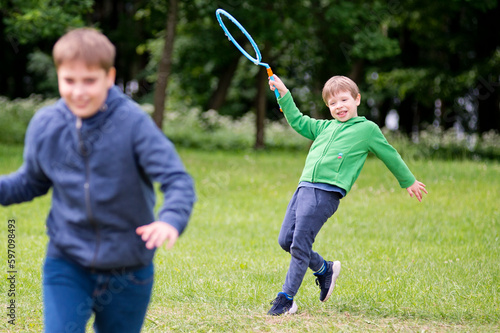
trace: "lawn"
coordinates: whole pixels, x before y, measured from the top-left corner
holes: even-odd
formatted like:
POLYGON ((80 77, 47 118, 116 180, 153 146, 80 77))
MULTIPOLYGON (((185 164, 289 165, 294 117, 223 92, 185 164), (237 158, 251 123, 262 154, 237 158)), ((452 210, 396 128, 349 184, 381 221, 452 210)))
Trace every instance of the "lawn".
MULTIPOLYGON (((198 200, 190 224, 172 251, 160 249, 155 257, 156 275, 154 291, 143 332, 365 332, 499 332, 500 328, 500 168, 499 162, 447 161, 406 161, 417 178, 425 183, 429 192, 422 203, 410 198, 380 161, 370 157, 355 186, 341 202, 339 209, 322 230, 315 243, 315 249, 328 259, 342 261, 342 271, 333 294, 327 303, 318 302, 319 290, 309 272, 296 298, 299 308, 297 315, 277 318, 266 316, 270 302, 281 289, 290 256, 277 245, 277 236, 286 207, 295 189, 304 162, 305 152, 231 152, 184 150, 179 153, 196 182, 198 200)), ((40 332, 42 328, 41 268, 46 242, 44 221, 50 205, 50 197, 46 196, 24 204, 0 208, 0 214, 4 227, 0 232, 4 248, 0 256, 4 278, 1 283, 0 303, 4 306, 0 330, 7 332, 40 332), (16 220, 16 325, 9 324, 5 309, 9 300, 7 274, 8 219, 16 220)), ((22 163, 22 147, 0 145, 0 175, 13 171, 22 163)))

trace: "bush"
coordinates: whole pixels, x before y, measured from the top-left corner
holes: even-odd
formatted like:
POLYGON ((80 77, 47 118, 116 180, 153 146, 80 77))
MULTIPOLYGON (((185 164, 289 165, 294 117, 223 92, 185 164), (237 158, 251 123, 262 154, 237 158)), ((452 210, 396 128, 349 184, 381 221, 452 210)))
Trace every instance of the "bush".
POLYGON ((0 112, 0 143, 17 144, 23 143, 26 130, 30 120, 36 111, 42 107, 51 104, 55 102, 55 100, 43 100, 41 96, 33 95, 29 98, 25 99, 17 99, 10 101, 4 97, 0 97, 0 104, 2 108, 0 112))
MULTIPOLYGON (((164 130, 166 134, 177 146, 209 150, 248 150, 253 149, 255 142, 255 115, 250 111, 242 117, 235 119, 229 116, 220 115, 214 110, 203 112, 196 108, 181 110, 167 111, 165 115, 164 130)), ((500 135, 493 130, 482 135, 464 133, 452 128, 447 130, 437 127, 430 126, 411 139, 404 134, 383 129, 388 141, 399 151, 403 158, 416 160, 421 159, 493 159, 500 160, 500 135)), ((29 98, 10 101, 0 96, 0 104, 2 108, 0 112, 0 143, 15 144, 22 144, 29 121, 35 112, 42 107, 54 103, 56 100, 43 100, 40 96, 34 95, 29 98)), ((265 144, 268 149, 307 150, 311 141, 304 138, 291 129, 284 119, 277 121, 266 121, 265 144)), ((142 109, 151 114, 153 110, 153 106, 149 104, 141 104, 142 109)))
MULTIPOLYGON (((166 134, 177 146, 202 149, 207 150, 249 150, 253 148, 255 144, 255 113, 249 112, 242 117, 235 119, 230 116, 219 115, 215 110, 211 110, 204 112, 196 108, 183 111, 166 111, 163 129, 166 134)), ((306 150, 310 144, 310 140, 305 139, 294 131, 284 120, 278 121, 271 121, 267 120, 265 124, 265 143, 267 148, 277 149, 298 150, 306 150)), ((153 106, 145 104, 141 107, 148 113, 152 112, 153 106)))
POLYGON ((400 153, 406 159, 427 159, 431 158, 448 159, 495 159, 500 160, 500 135, 494 131, 487 132, 481 136, 475 133, 471 134, 465 133, 452 128, 445 130, 439 127, 430 126, 425 130, 420 131, 416 137, 412 141, 404 134, 383 129, 384 134, 388 140, 400 153))

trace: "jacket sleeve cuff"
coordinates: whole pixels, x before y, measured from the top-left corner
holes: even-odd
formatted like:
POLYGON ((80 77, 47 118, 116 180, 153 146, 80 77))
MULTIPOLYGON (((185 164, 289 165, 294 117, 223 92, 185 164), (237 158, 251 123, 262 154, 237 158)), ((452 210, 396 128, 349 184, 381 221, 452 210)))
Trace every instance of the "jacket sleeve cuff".
POLYGON ((285 103, 290 99, 292 99, 291 92, 288 90, 286 94, 284 96, 277 99, 279 104, 281 104, 281 102, 285 103))

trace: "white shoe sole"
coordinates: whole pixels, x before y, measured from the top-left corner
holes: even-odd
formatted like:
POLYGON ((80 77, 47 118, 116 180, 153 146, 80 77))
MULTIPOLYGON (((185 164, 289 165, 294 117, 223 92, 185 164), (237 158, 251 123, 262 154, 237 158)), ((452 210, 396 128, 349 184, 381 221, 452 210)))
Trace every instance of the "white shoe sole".
POLYGON ((336 281, 340 273, 341 268, 341 264, 340 261, 336 261, 334 262, 333 263, 332 269, 333 271, 332 278, 332 282, 329 289, 327 294, 325 298, 322 302, 326 302, 328 300, 332 293, 335 286, 336 281))
POLYGON ((298 308, 297 304, 294 302, 293 302, 292 306, 286 313, 285 311, 285 315, 289 315, 294 314, 297 312, 298 308))

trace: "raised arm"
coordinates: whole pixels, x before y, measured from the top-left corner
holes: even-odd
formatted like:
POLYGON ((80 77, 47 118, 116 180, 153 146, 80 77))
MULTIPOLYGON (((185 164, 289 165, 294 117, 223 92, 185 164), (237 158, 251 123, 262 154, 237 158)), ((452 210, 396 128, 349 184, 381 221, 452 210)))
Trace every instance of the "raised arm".
POLYGON ((278 90, 281 96, 278 101, 283 111, 285 117, 290 126, 299 134, 313 141, 323 130, 330 122, 327 120, 318 120, 303 114, 297 107, 289 91, 281 79, 277 76, 273 74, 274 81, 269 80, 269 85, 271 90, 279 89, 278 90))

